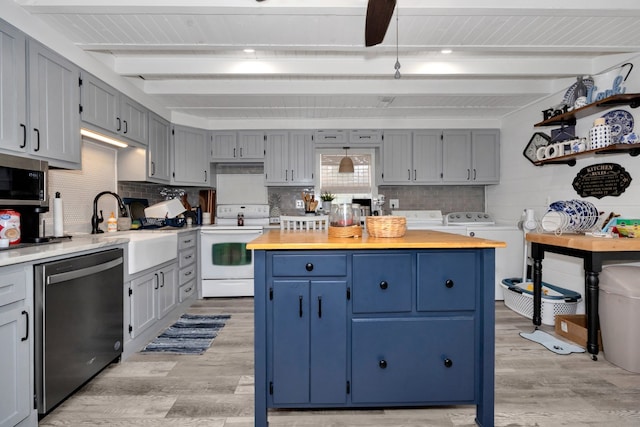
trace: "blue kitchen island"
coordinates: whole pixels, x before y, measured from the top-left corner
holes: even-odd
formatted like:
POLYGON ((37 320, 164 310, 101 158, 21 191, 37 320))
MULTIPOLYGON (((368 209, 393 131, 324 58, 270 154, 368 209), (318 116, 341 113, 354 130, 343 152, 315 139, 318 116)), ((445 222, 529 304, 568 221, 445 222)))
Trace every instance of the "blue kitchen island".
POLYGON ((421 407, 437 405, 476 405, 476 423, 481 426, 494 426, 494 326, 495 320, 494 281, 495 247, 504 247, 505 243, 434 231, 409 231, 401 238, 373 238, 364 234, 362 238, 332 238, 322 231, 301 232, 272 230, 246 246, 254 250, 255 292, 255 427, 268 426, 268 408, 318 408, 421 407))

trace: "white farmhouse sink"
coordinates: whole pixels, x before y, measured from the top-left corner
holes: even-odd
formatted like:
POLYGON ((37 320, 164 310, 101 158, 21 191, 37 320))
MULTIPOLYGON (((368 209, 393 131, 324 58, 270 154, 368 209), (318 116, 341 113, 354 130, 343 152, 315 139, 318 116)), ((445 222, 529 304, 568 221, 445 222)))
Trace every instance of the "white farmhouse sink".
POLYGON ((133 274, 177 258, 177 233, 145 231, 134 231, 132 232, 118 232, 111 235, 104 235, 105 238, 128 238, 128 274, 133 274))

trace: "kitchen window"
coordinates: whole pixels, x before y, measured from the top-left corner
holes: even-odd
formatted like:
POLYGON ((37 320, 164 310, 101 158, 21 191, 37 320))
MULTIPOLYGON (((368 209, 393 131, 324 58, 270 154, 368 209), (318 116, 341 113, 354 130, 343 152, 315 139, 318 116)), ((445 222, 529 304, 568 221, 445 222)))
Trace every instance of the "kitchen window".
POLYGON ((337 202, 350 202, 352 198, 371 198, 373 194, 377 194, 377 189, 374 184, 375 170, 375 149, 349 149, 347 155, 353 160, 354 166, 354 173, 338 173, 340 161, 345 155, 345 149, 321 149, 316 151, 316 170, 320 171, 316 185, 316 189, 321 189, 315 193, 320 195, 320 192, 327 192, 337 195, 337 202))

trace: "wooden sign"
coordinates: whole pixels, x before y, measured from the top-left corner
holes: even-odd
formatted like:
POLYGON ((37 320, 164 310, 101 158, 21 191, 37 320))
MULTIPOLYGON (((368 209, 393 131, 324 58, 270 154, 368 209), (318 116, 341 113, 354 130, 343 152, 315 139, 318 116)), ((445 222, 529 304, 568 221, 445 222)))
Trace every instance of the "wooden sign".
POLYGON ((602 163, 585 167, 578 173, 573 182, 573 187, 581 197, 587 197, 591 196, 600 199, 606 196, 620 196, 628 187, 632 179, 628 172, 622 166, 612 163, 602 163))

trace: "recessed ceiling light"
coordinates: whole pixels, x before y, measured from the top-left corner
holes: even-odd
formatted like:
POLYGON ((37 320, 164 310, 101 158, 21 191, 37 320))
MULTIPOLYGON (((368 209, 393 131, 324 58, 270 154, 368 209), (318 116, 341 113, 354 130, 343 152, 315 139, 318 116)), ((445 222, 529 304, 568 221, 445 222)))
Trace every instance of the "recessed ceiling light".
POLYGON ((450 49, 442 49, 441 52, 443 54, 448 54, 452 53, 452 50, 450 49))
POLYGON ((246 53, 254 53, 255 51, 256 50, 251 48, 247 48, 243 50, 246 53))

